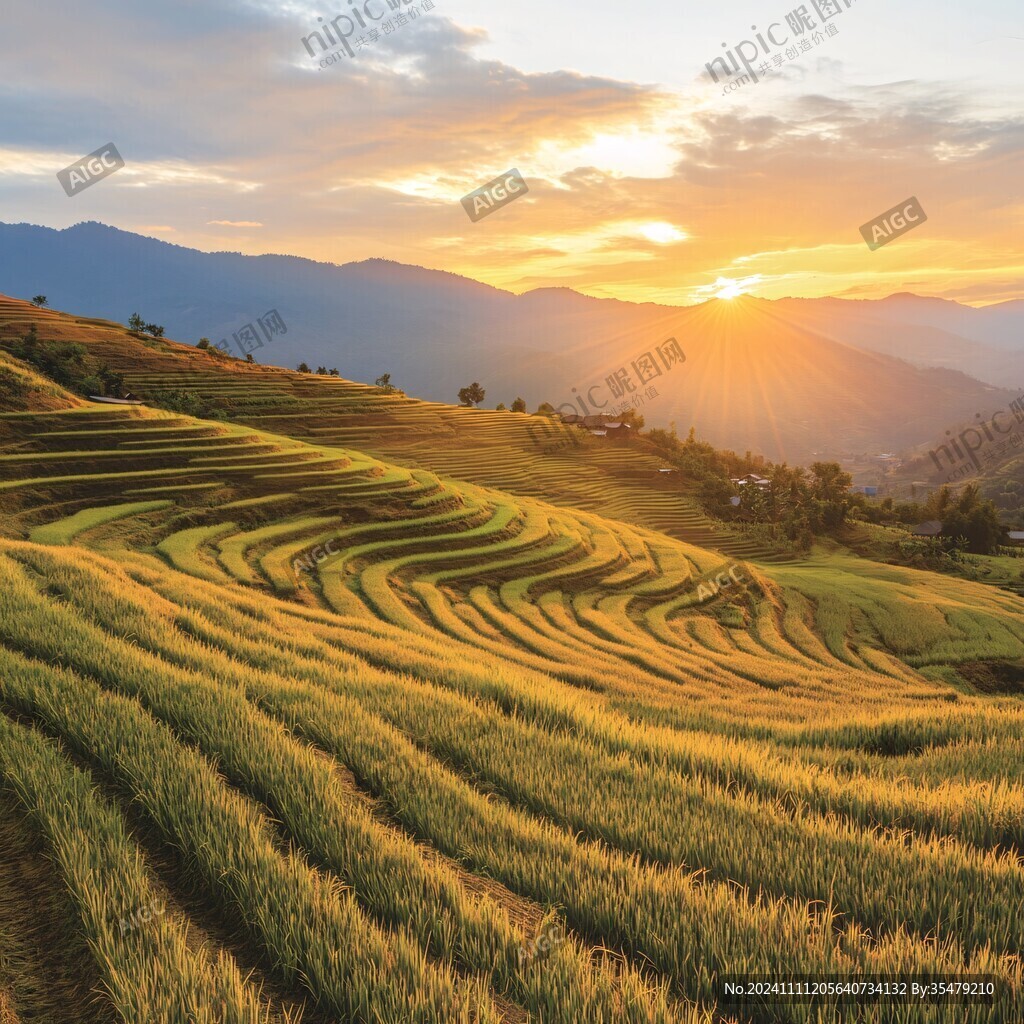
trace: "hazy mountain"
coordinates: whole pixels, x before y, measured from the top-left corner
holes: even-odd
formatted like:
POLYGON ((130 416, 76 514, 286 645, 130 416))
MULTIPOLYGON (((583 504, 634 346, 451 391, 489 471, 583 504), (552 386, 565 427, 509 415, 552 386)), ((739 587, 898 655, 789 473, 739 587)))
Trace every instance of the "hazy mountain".
POLYGON ((954 368, 986 382, 1006 386, 1024 384, 1024 303, 1015 301, 977 309, 946 300, 901 294, 880 300, 804 299, 785 299, 770 303, 777 315, 834 340, 905 359, 917 365, 954 368))
MULTIPOLYGON (((338 368, 344 377, 369 381, 387 370, 398 385, 419 396, 452 402, 459 387, 477 379, 487 388, 487 406, 522 395, 532 409, 544 400, 556 405, 584 398, 585 411, 608 411, 615 406, 606 378, 624 369, 636 385, 635 362, 651 351, 662 374, 650 382, 658 395, 624 392, 618 403, 635 397, 649 425, 691 425, 715 444, 797 461, 905 448, 941 436, 948 425, 1000 407, 1016 395, 968 377, 982 357, 1020 366, 1021 354, 1008 351, 1015 325, 1024 324, 1024 303, 1006 303, 986 311, 914 296, 894 296, 881 302, 738 299, 681 308, 592 298, 561 288, 541 289, 518 296, 459 276, 375 259, 339 266, 293 257, 206 253, 87 222, 62 231, 27 225, 0 225, 0 291, 21 297, 44 293, 54 307, 124 321, 135 310, 179 341, 224 340, 272 308, 278 310, 288 328, 254 353, 258 361, 294 367, 300 361, 338 368), (687 360, 666 370, 655 349, 674 336, 687 360)), ((993 379, 1008 386, 1019 382, 1005 369, 993 379)))

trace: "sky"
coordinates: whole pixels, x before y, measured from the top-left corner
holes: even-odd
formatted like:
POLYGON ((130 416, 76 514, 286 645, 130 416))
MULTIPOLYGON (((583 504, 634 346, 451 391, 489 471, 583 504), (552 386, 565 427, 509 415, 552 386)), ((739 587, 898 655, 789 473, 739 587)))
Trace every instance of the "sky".
POLYGON ((338 263, 377 257, 457 273, 518 293, 541 287, 569 287, 593 296, 678 305, 737 295, 873 298, 907 290, 982 305, 1024 297, 1024 6, 1017 0, 882 3, 877 0, 743 0, 701 7, 667 0, 520 0, 506 4, 476 0, 95 0, 85 7, 65 1, 4 0, 0 25, 0 220, 63 228, 89 219, 205 251, 281 253, 338 263), (126 166, 68 198, 55 173, 112 141, 126 166), (914 196, 928 220, 873 252, 861 237, 860 226, 914 196), (515 167, 530 191, 473 223, 459 199, 515 167), (321 54, 318 18, 352 34, 321 54), (730 55, 747 55, 754 76, 723 72, 730 55), (342 17, 354 4, 368 28, 342 17))

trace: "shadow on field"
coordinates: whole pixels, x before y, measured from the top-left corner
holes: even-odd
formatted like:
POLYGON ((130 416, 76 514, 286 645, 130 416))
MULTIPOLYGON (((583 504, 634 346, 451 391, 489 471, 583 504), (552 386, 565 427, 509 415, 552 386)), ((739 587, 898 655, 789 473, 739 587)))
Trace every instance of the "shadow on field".
POLYGON ((980 693, 987 695, 1001 695, 1024 696, 1024 660, 1012 661, 1003 661, 993 660, 970 662, 958 666, 958 671, 962 678, 980 693))

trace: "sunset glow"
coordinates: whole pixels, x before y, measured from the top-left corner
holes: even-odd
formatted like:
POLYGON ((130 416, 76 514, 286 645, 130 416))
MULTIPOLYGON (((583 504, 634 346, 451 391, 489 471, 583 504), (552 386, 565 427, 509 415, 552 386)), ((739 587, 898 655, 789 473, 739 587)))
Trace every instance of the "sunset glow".
MULTIPOLYGON (((302 43, 325 13, 302 3, 217 4, 182 25, 178 5, 148 4, 146 17, 124 24, 107 4, 94 16, 92 64, 104 71, 77 77, 73 89, 64 67, 33 59, 16 41, 35 32, 35 9, 24 0, 14 0, 1 46, 21 107, 0 145, 0 183, 6 207, 28 222, 62 229, 86 218, 164 237, 201 250, 288 254, 340 264, 376 257, 455 273, 518 293, 544 287, 566 287, 594 297, 684 305, 741 296, 878 298, 903 290, 979 305, 1019 298, 1024 270, 1019 112, 1024 65, 1000 58, 1011 51, 1016 7, 993 0, 984 10, 939 17, 921 0, 879 11, 866 4, 840 4, 832 36, 735 88, 709 74, 707 64, 767 17, 758 3, 694 11, 656 3, 649 34, 628 46, 617 18, 580 18, 576 10, 525 0, 513 7, 447 0, 366 47, 320 65, 302 43), (134 126, 118 140, 127 164, 108 184, 73 202, 52 187, 54 172, 102 143, 114 123, 134 126), (929 214, 927 225, 874 253, 863 243, 859 226, 913 194, 929 214), (468 220, 460 199, 512 167, 529 183, 529 194, 478 225, 468 220), (232 46, 217 45, 226 10, 231 9, 232 46), (145 76, 123 58, 127 49, 147 65, 145 76), (173 57, 160 40, 176 39, 173 57)), ((72 19, 59 19, 47 31, 54 52, 72 53, 82 44, 72 19)))

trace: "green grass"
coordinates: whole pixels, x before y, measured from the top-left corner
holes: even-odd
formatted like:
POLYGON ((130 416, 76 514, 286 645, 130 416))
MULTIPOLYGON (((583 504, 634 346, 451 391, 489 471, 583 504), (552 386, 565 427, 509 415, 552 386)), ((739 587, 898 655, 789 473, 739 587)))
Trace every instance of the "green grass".
POLYGON ((167 500, 152 501, 129 503, 85 509, 63 519, 36 528, 29 536, 32 541, 43 544, 70 544, 80 533, 129 517, 165 509, 172 506, 174 502, 167 500))

